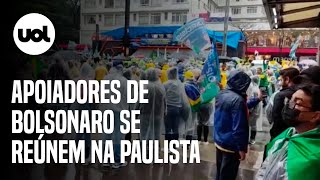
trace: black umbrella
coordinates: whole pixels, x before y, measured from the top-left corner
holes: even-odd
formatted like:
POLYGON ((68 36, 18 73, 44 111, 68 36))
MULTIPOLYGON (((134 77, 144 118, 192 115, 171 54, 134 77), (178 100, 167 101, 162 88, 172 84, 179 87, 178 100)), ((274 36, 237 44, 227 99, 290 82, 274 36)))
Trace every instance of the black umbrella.
POLYGON ((222 63, 231 62, 229 61, 237 62, 235 60, 229 57, 225 56, 219 56, 219 62, 222 63))

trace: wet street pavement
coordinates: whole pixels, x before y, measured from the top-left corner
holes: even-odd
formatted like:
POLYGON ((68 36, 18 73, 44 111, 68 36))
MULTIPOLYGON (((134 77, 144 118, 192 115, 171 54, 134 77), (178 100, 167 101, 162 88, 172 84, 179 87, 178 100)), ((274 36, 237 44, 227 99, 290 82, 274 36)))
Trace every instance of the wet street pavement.
MULTIPOLYGON (((25 173, 30 175, 25 177, 25 179, 40 180, 107 180, 111 179, 120 180, 148 180, 146 179, 159 180, 211 180, 215 179, 216 170, 215 157, 215 147, 212 141, 212 132, 209 133, 211 143, 208 145, 200 144, 200 150, 201 164, 183 164, 182 161, 178 164, 156 164, 152 165, 138 164, 128 164, 128 166, 117 169, 106 168, 97 163, 88 165, 70 164, 58 164, 34 165, 30 168, 24 168, 22 167, 19 173, 25 173)), ((246 160, 241 162, 237 180, 249 180, 253 179, 256 172, 262 162, 264 146, 269 141, 269 124, 264 117, 261 122, 260 129, 257 134, 255 145, 249 145, 249 151, 246 157, 246 160)))

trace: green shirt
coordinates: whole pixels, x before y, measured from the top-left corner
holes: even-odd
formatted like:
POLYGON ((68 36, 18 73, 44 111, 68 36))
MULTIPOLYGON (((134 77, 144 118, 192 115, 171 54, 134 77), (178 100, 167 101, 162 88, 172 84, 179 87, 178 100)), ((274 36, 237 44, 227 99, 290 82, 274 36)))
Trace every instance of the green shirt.
POLYGON ((264 73, 259 75, 260 79, 260 83, 259 86, 262 87, 268 87, 269 83, 266 75, 264 73))

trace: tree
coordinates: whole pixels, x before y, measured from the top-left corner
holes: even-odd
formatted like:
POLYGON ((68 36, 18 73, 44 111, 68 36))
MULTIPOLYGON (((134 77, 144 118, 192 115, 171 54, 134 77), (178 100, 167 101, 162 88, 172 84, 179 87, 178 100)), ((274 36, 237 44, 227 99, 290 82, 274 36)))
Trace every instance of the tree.
POLYGON ((245 45, 246 51, 247 53, 247 49, 248 45, 247 44, 250 39, 251 41, 252 36, 250 36, 250 34, 246 31, 248 30, 252 30, 252 29, 254 26, 254 24, 250 23, 231 23, 231 25, 237 28, 241 31, 244 36, 245 45))
POLYGON ((79 38, 80 16, 80 0, 27 0, 29 1, 22 0, 18 0, 17 4, 19 4, 15 8, 14 16, 15 22, 24 15, 30 13, 39 13, 44 15, 50 19, 54 25, 56 34, 56 43, 61 43, 59 42, 71 40, 79 43, 79 38))
POLYGON ((237 23, 238 24, 234 23, 231 23, 231 25, 237 28, 242 32, 245 37, 245 41, 247 44, 247 41, 251 38, 253 37, 249 36, 251 35, 247 33, 247 30, 252 30, 252 29, 254 26, 254 24, 250 23, 239 23, 241 24, 237 23))
POLYGON ((72 14, 74 28, 80 29, 80 0, 67 0, 67 4, 70 6, 72 14))

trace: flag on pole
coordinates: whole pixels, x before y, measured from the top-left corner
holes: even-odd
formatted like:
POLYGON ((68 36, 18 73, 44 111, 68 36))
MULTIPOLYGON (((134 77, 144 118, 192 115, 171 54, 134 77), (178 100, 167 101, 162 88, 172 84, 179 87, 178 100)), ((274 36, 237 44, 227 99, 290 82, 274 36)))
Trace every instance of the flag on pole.
POLYGON ((220 90, 219 86, 216 84, 221 82, 220 66, 218 52, 217 52, 215 40, 213 40, 212 46, 210 52, 208 56, 208 58, 205 63, 202 70, 202 75, 204 78, 202 83, 202 87, 204 87, 204 91, 201 94, 201 103, 203 104, 210 103, 217 95, 220 90))
POLYGON ((197 54, 201 53, 201 52, 210 47, 210 39, 206 28, 206 24, 204 20, 202 18, 198 18, 188 22, 174 32, 173 37, 174 40, 182 43, 191 49, 197 54))
POLYGON ((207 83, 216 82, 220 82, 221 80, 220 68, 218 52, 217 51, 215 40, 213 40, 212 46, 210 52, 208 56, 208 58, 205 63, 202 72, 203 77, 204 75, 205 80, 207 83))
POLYGON ((298 47, 299 46, 302 39, 302 37, 300 34, 297 39, 293 45, 292 46, 290 51, 289 56, 290 57, 294 60, 297 58, 295 54, 298 47))

